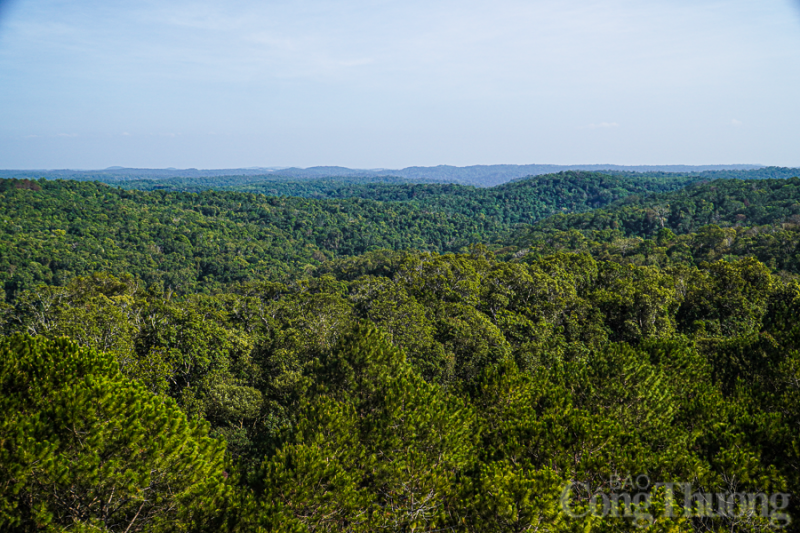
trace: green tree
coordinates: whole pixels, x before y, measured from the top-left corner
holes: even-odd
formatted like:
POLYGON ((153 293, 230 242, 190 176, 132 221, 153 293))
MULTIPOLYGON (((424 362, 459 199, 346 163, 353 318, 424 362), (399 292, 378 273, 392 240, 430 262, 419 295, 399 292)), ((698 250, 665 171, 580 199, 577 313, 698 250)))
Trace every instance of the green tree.
POLYGON ((191 522, 187 508, 205 509, 211 516, 225 494, 224 443, 208 438, 206 425, 189 421, 172 401, 154 396, 141 386, 122 377, 112 356, 81 347, 66 339, 50 340, 18 336, 0 339, 0 525, 6 532, 59 531, 63 528, 96 527, 102 530, 120 532, 182 530, 191 522))

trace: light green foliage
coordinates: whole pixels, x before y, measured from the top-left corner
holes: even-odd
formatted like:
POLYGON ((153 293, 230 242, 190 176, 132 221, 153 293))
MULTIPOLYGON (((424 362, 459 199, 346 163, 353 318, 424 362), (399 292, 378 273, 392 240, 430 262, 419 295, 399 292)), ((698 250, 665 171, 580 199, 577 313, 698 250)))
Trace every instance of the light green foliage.
POLYGON ((322 397, 314 404, 307 407, 291 442, 283 447, 263 465, 262 493, 259 498, 258 513, 252 520, 271 531, 368 531, 373 519, 374 494, 361 485, 362 469, 368 466, 370 459, 359 442, 358 422, 352 406, 322 397))
POLYGON ((114 359, 93 350, 82 349, 66 339, 52 341, 17 336, 0 340, 0 509, 0 524, 4 531, 59 530, 71 527, 97 527, 110 531, 168 531, 181 529, 180 514, 185 507, 211 505, 224 481, 222 443, 208 438, 203 424, 190 423, 172 402, 155 397, 138 384, 129 382, 118 371, 114 359))
POLYGON ((542 529, 553 532, 566 532, 572 530, 560 506, 561 493, 565 484, 564 481, 547 468, 537 471, 518 463, 500 461, 481 465, 481 471, 475 485, 471 491, 474 501, 470 502, 475 514, 472 518, 474 522, 468 530, 478 532, 497 533, 533 531, 542 529))

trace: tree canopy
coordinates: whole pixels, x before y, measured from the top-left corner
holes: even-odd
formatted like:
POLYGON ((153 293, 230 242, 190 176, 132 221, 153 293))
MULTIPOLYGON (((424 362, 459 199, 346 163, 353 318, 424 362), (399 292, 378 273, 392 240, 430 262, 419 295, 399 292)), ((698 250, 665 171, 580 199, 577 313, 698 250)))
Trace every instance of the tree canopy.
POLYGON ((800 200, 800 179, 711 182, 672 192, 616 190, 622 181, 590 174, 567 174, 497 189, 491 202, 473 189, 402 185, 389 191, 395 199, 303 199, 228 192, 187 193, 126 191, 86 182, 31 182, 41 188, 10 186, 0 192, 5 293, 0 310, 0 529, 10 531, 90 531, 395 532, 763 531, 780 526, 793 533, 800 479, 800 292, 793 211, 800 200), (554 216, 516 230, 512 221, 563 209, 587 212, 554 216), (631 503, 619 494, 648 496, 631 503), (710 507, 696 500, 709 493, 710 507))

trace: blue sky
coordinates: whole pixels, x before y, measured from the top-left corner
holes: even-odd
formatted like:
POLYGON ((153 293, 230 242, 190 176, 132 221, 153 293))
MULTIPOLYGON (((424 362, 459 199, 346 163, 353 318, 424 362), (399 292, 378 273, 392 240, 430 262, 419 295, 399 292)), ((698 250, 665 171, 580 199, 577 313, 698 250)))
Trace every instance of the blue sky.
POLYGON ((692 164, 755 163, 800 167, 800 3, 796 0, 496 0, 492 1, 450 0, 148 1, 10 0, 0 7, 0 168, 103 168, 107 166, 227 168, 235 167, 339 165, 362 168, 447 164, 540 163, 692 164))

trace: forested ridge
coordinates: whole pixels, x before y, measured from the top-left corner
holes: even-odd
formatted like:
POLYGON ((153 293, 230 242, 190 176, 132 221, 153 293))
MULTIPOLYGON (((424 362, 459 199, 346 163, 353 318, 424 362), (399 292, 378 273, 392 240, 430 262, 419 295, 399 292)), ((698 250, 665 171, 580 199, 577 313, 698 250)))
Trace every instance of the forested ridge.
MULTIPOLYGON (((453 184, 492 188, 516 181, 525 181, 542 176, 575 172, 599 174, 632 180, 633 186, 657 182, 661 184, 661 191, 672 190, 691 183, 727 179, 753 180, 764 179, 781 179, 798 176, 798 169, 779 167, 765 167, 747 170, 713 170, 680 172, 615 170, 555 170, 545 170, 548 166, 543 166, 539 171, 531 174, 508 175, 503 178, 479 179, 463 169, 454 169, 444 175, 412 172, 405 176, 377 173, 369 175, 350 175, 332 176, 309 171, 303 174, 284 173, 280 171, 266 175, 234 175, 157 177, 132 173, 121 176, 98 174, 77 175, 63 174, 44 174, 49 179, 61 179, 99 181, 128 189, 145 190, 165 190, 179 192, 198 192, 206 190, 223 190, 245 192, 254 192, 275 196, 296 196, 314 198, 365 196, 374 193, 369 191, 371 185, 402 184, 435 184, 442 185, 453 184)), ((34 171, 10 177, 22 178, 41 178, 34 171)))
POLYGON ((229 192, 129 191, 89 182, 7 180, 0 182, 0 265, 5 297, 0 306, 0 518, 2 531, 198 531, 363 532, 794 531, 800 475, 800 258, 800 179, 688 183, 671 176, 646 180, 577 172, 525 180, 490 189, 424 184, 339 184, 342 196, 356 192, 364 197, 314 199, 229 192), (649 499, 630 502, 618 495, 644 493, 649 499), (708 493, 710 506, 691 497, 708 493))
POLYGON ((410 167, 402 169, 355 169, 333 166, 322 166, 306 168, 258 167, 234 169, 158 169, 111 167, 101 170, 0 170, 0 178, 85 180, 119 184, 136 188, 162 187, 181 190, 216 189, 260 181, 272 182, 328 180, 349 181, 382 181, 386 180, 439 183, 456 183, 487 187, 495 186, 520 178, 571 171, 600 172, 606 174, 664 175, 679 176, 703 176, 707 179, 724 178, 747 179, 781 178, 797 169, 753 165, 721 165, 699 166, 673 165, 655 166, 583 165, 552 165, 530 164, 526 165, 479 165, 464 167, 441 165, 433 167, 410 167))
MULTIPOLYGON (((444 209, 464 214, 487 213, 500 217, 506 223, 527 222, 551 214, 554 208, 571 212, 601 206, 632 194, 643 194, 676 190, 695 182, 695 178, 683 176, 615 176, 585 172, 565 172, 558 174, 530 177, 489 188, 483 188, 454 184, 387 183, 347 183, 310 181, 303 183, 286 182, 286 192, 292 195, 334 199, 355 197, 394 202, 410 202, 421 207, 444 209), (319 185, 327 187, 304 195, 303 185, 310 189, 319 185)), ((236 187, 236 190, 273 194, 274 181, 266 184, 255 183, 236 187)))
POLYGON ((754 182, 723 180, 693 185, 675 192, 646 196, 631 196, 600 209, 578 214, 556 215, 533 225, 518 228, 512 237, 502 242, 512 244, 503 251, 517 255, 547 253, 558 251, 587 252, 596 257, 645 264, 689 264, 698 265, 704 261, 750 257, 755 257, 777 271, 800 273, 800 177, 781 180, 766 180, 754 182))
POLYGON ((553 217, 538 224, 535 229, 543 231, 572 229, 591 230, 618 229, 630 236, 645 236, 654 234, 659 228, 667 228, 680 233, 688 233, 710 224, 738 226, 769 225, 779 223, 794 223, 800 221, 800 176, 787 179, 771 179, 754 181, 724 180, 695 184, 673 192, 647 196, 631 195, 601 209, 588 213, 553 217))
POLYGON ((660 179, 639 185, 630 179, 578 172, 533 178, 490 189, 445 185, 374 185, 360 187, 361 198, 344 193, 342 198, 321 200, 214 191, 195 193, 156 191, 127 191, 94 182, 9 180, 0 183, 0 238, 5 245, 0 258, 0 280, 8 296, 41 282, 62 284, 72 277, 102 270, 117 275, 125 273, 184 292, 206 291, 226 284, 266 276, 274 279, 294 275, 307 266, 316 266, 333 257, 351 256, 378 249, 437 251, 458 251, 476 242, 496 240, 520 223, 536 221, 556 212, 576 212, 599 207, 631 194, 675 188, 684 182, 660 179))
POLYGON ((504 193, 513 194, 520 191, 520 183, 523 191, 540 181, 544 187, 556 176, 581 176, 585 178, 577 185, 581 188, 588 179, 604 180, 603 189, 621 188, 636 191, 667 191, 680 188, 691 183, 707 180, 706 174, 691 175, 663 173, 637 173, 621 172, 612 174, 572 171, 566 171, 561 173, 525 177, 487 188, 461 183, 445 183, 428 180, 412 180, 393 176, 296 178, 276 176, 260 177, 227 176, 208 178, 176 178, 152 180, 108 181, 104 183, 124 188, 149 191, 156 190, 179 192, 200 192, 206 190, 252 192, 274 196, 295 196, 320 199, 360 197, 386 201, 412 201, 432 203, 452 202, 452 195, 484 201, 504 193))

